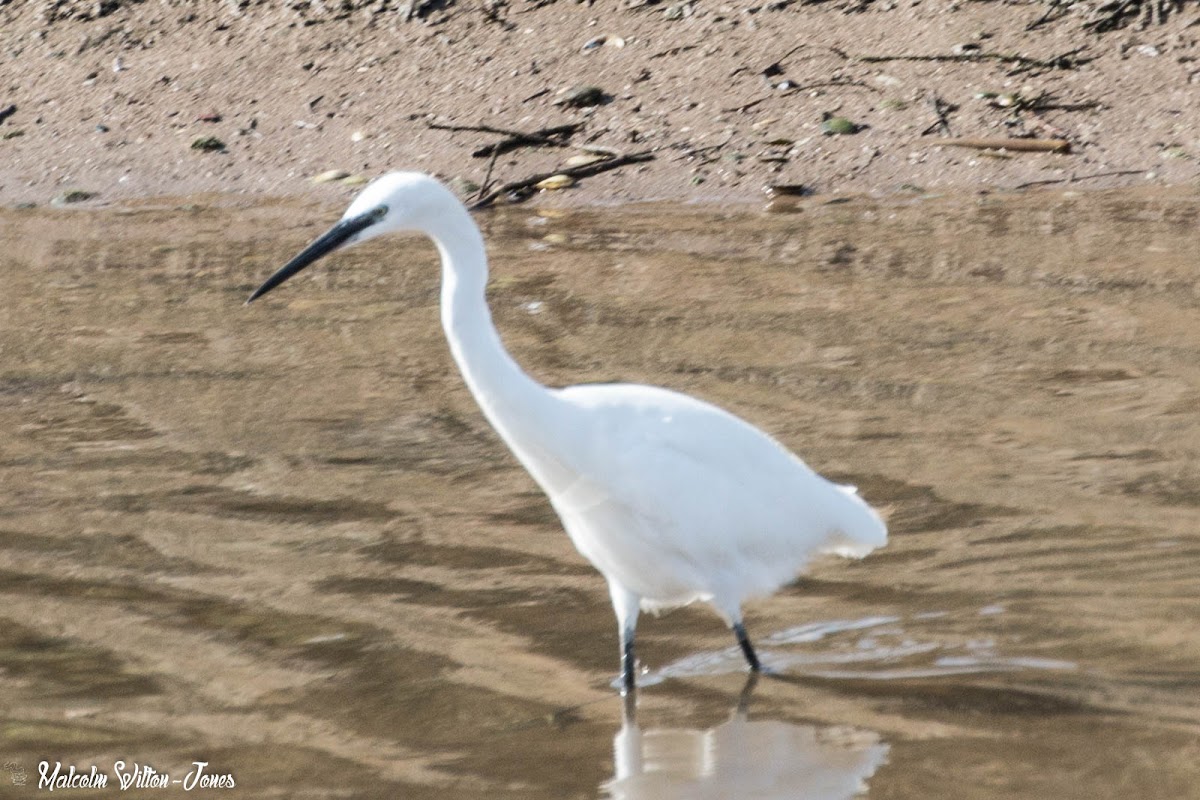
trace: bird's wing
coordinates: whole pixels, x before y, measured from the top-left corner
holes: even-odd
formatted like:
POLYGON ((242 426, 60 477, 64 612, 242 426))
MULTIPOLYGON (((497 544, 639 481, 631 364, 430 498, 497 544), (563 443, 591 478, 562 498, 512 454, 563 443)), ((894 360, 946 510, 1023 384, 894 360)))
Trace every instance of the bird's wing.
MULTIPOLYGON (((838 536, 848 496, 852 505, 866 505, 842 488, 821 478, 779 443, 747 422, 703 401, 651 386, 599 385, 565 389, 564 396, 588 407, 592 439, 583 473, 644 522, 638 536, 653 538, 652 545, 711 571, 716 565, 745 570, 748 563, 774 565, 767 570, 795 573, 809 558, 838 536)), ((853 539, 857 530, 845 531, 853 539)))

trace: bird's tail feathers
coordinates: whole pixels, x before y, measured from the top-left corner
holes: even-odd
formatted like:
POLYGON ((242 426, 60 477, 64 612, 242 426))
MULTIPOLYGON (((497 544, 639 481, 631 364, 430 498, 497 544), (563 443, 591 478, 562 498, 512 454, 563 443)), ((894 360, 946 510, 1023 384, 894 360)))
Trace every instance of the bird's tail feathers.
POLYGON ((831 532, 822 551, 850 558, 862 558, 875 549, 884 546, 887 540, 887 528, 885 522, 877 512, 857 495, 857 487, 834 484, 839 491, 839 500, 832 510, 830 522, 831 532))

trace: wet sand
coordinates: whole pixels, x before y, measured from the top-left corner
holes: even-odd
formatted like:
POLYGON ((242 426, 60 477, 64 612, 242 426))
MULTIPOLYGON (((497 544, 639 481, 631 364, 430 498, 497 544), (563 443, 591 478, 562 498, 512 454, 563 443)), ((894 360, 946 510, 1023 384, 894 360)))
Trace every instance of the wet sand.
POLYGON ((727 205, 758 203, 769 185, 802 185, 821 194, 1004 191, 1023 185, 1094 189, 1144 185, 1193 186, 1200 175, 1199 41, 1192 2, 1156 0, 1153 21, 1144 0, 1001 3, 758 2, 509 3, 425 2, 414 18, 400 6, 376 0, 325 2, 142 2, 133 0, 0 2, 0 74, 36 75, 38 80, 10 81, 0 91, 0 206, 85 196, 89 205, 210 191, 245 197, 320 195, 336 203, 348 190, 337 182, 314 186, 309 179, 337 170, 373 178, 389 168, 417 168, 454 180, 465 198, 491 178, 498 186, 561 170, 587 146, 654 154, 654 159, 588 178, 554 202, 587 206, 656 200, 727 205), (533 131, 577 125, 567 147, 520 147, 495 160, 481 151, 505 136, 468 128, 533 131), (1070 153, 999 152, 952 146, 950 140, 1015 137, 1069 141, 1070 153), (571 92, 587 86, 601 92, 575 108, 571 92), (841 134, 824 135, 828 116, 842 117, 841 134))
POLYGON ((507 344, 528 371, 551 385, 616 379, 658 383, 715 401, 767 429, 823 473, 854 484, 890 517, 892 543, 863 562, 823 561, 792 589, 749 608, 748 626, 781 678, 761 680, 745 698, 741 660, 715 614, 693 607, 642 624, 639 653, 649 668, 634 722, 609 684, 617 668, 616 632, 603 582, 573 550, 543 498, 485 424, 455 371, 438 325, 435 251, 420 240, 375 242, 332 259, 249 309, 241 303, 255 285, 340 213, 340 208, 291 204, 214 210, 191 202, 95 211, 0 211, 0 486, 0 711, 4 761, 27 773, 32 795, 41 758, 110 772, 110 787, 70 797, 110 796, 114 760, 140 761, 181 779, 196 759, 236 778, 238 797, 843 797, 862 780, 873 797, 1200 797, 1197 605, 1200 368, 1196 362, 1200 201, 1189 191, 833 202, 807 197, 790 214, 733 214, 655 206, 585 211, 511 209, 481 218, 493 254, 492 307, 507 344))

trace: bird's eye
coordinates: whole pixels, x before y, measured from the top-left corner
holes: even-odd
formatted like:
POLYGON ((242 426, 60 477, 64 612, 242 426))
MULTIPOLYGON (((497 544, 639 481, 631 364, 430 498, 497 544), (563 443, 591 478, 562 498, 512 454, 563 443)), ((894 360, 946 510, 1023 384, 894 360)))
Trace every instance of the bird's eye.
POLYGON ((380 205, 373 210, 372 215, 373 218, 376 222, 383 219, 389 211, 388 206, 384 205, 380 205))

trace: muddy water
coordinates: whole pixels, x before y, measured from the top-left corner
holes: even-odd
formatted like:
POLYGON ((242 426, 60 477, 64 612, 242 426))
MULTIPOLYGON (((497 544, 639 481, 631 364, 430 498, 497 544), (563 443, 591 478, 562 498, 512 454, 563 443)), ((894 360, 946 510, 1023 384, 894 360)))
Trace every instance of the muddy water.
POLYGON ((533 374, 552 384, 618 379, 660 383, 719 402, 771 431, 825 473, 854 483, 890 516, 892 544, 863 562, 823 561, 797 586, 749 609, 748 624, 778 676, 745 690, 740 659, 715 616, 697 607, 643 622, 639 649, 649 668, 636 712, 627 712, 608 684, 617 669, 615 628, 602 582, 573 551, 542 498, 485 425, 454 370, 437 324, 437 272, 426 242, 377 242, 332 259, 249 309, 241 303, 252 287, 341 211, 304 206, 212 210, 187 206, 77 212, 0 212, 0 750, 8 775, 33 793, 40 759, 108 772, 109 788, 69 796, 111 796, 117 759, 184 777, 195 760, 234 778, 238 797, 846 797, 864 787, 872 797, 1200 797, 1200 478, 1198 270, 1200 200, 1190 193, 1048 194, 1034 197, 930 198, 894 203, 805 201, 790 215, 724 214, 657 208, 542 215, 526 208, 482 219, 493 251, 492 306, 507 343, 533 374))

